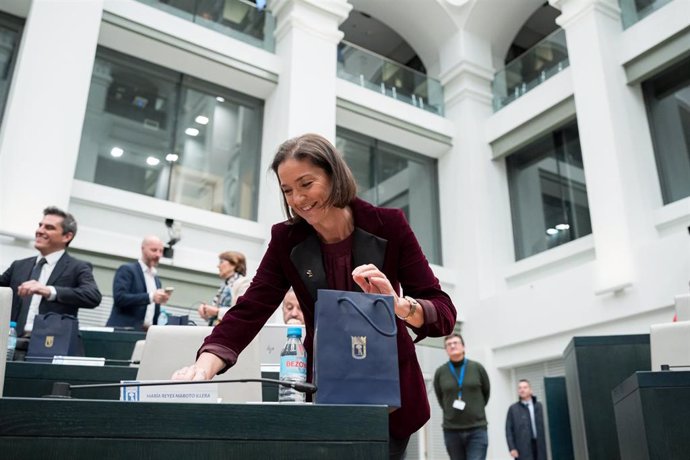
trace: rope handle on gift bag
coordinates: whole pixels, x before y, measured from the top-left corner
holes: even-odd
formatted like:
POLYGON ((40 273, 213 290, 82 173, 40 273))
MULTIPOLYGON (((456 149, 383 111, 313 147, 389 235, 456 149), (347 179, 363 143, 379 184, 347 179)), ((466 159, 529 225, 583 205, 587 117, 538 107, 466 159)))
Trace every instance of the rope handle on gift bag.
MULTIPOLYGON (((342 301, 346 301, 350 303, 359 314, 366 319, 369 324, 378 332, 382 335, 390 337, 397 335, 397 328, 395 319, 392 312, 388 308, 384 308, 389 315, 392 321, 393 327, 392 332, 388 332, 384 331, 376 325, 370 317, 355 303, 348 297, 344 297, 344 296, 337 299, 338 303, 342 301)), ((383 302, 385 306, 385 302, 382 298, 378 298, 374 301, 374 305, 377 302, 383 302)))

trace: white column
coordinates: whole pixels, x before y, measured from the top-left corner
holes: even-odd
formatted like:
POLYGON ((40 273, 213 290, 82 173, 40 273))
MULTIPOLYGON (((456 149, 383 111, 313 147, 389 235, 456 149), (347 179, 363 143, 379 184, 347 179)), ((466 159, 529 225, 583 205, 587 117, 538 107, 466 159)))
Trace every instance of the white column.
POLYGON ((458 271, 458 302, 462 307, 461 317, 466 319, 479 307, 481 299, 495 294, 500 287, 500 268, 510 259, 512 239, 510 232, 510 209, 504 163, 492 161, 491 148, 486 141, 485 126, 492 113, 490 86, 493 77, 490 43, 466 31, 461 31, 447 43, 441 53, 441 79, 444 86, 446 116, 456 127, 452 150, 439 160, 440 207, 443 211, 443 231, 444 265, 458 271))
POLYGON ((633 250, 633 237, 641 237, 646 230, 642 222, 642 205, 646 200, 640 193, 636 168, 634 135, 636 130, 648 130, 644 117, 634 105, 633 91, 627 85, 623 68, 617 58, 616 47, 622 32, 618 2, 614 0, 551 0, 552 4, 563 12, 556 20, 565 30, 572 73, 579 134, 583 158, 596 255, 595 292, 600 294, 618 291, 632 284, 635 278, 633 250))
POLYGON ((44 206, 53 205, 67 208, 77 157, 102 13, 102 0, 85 1, 81 0, 33 0, 22 36, 17 63, 12 78, 0 139, 0 232, 31 238, 44 206))
MULTIPOLYGON (((282 63, 278 86, 265 103, 262 172, 267 170, 278 146, 286 139, 309 132, 318 133, 335 143, 336 103, 336 69, 337 45, 344 34, 337 28, 347 17, 352 7, 346 0, 275 0, 270 5, 276 18, 276 52, 282 63)), ((273 205, 278 199, 277 183, 271 175, 262 175, 261 193, 260 200, 272 206, 260 206, 259 222, 274 222, 282 219, 282 215, 276 212, 279 208, 273 205)))

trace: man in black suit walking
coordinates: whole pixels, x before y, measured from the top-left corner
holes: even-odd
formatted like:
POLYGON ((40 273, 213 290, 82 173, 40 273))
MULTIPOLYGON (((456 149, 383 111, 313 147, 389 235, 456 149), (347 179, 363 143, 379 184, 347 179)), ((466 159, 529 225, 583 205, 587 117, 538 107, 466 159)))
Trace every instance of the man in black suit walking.
POLYGON ((11 287, 13 291, 13 301, 11 315, 11 320, 17 322, 17 333, 21 336, 28 336, 33 328, 35 315, 53 312, 77 316, 79 308, 96 308, 100 303, 102 297, 93 276, 91 264, 72 257, 65 251, 77 233, 77 223, 72 215, 56 207, 49 207, 43 210, 43 217, 36 230, 34 247, 38 250, 39 256, 14 261, 0 277, 0 286, 11 287))

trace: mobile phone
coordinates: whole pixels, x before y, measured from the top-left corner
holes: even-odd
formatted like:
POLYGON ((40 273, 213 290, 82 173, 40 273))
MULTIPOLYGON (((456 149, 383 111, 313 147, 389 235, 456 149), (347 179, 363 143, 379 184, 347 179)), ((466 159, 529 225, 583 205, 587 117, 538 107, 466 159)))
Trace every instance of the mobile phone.
POLYGON ((165 287, 164 290, 167 294, 171 294, 174 290, 176 288, 172 287, 165 287))

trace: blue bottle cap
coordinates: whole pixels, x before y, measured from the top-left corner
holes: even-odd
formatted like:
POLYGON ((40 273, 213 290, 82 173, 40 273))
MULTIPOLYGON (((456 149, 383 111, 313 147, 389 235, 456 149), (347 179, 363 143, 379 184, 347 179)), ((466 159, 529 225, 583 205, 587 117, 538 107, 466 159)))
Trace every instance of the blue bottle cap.
POLYGON ((302 336, 302 328, 300 327, 289 327, 287 332, 287 336, 296 336, 301 338, 302 336))
POLYGON ((17 323, 15 321, 11 321, 10 323, 10 327, 16 327, 17 325, 17 323))

